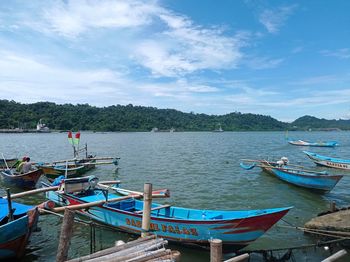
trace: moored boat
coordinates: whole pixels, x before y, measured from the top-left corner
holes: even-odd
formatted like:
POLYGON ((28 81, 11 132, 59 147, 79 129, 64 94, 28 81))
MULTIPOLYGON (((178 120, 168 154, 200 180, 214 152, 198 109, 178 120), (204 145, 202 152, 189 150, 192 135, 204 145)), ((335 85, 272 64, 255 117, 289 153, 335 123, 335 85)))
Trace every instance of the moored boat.
POLYGON ((14 210, 13 216, 14 220, 10 220, 8 214, 9 214, 8 203, 6 199, 0 198, 0 259, 6 259, 15 258, 19 259, 24 256, 25 249, 33 229, 35 228, 38 219, 39 213, 35 207, 12 202, 12 207, 14 210))
POLYGON ((95 164, 93 162, 89 162, 81 163, 77 162, 76 164, 70 164, 66 165, 60 164, 56 164, 50 165, 52 164, 45 165, 47 164, 38 164, 37 166, 43 173, 47 178, 50 182, 62 175, 65 176, 67 175, 67 178, 77 177, 81 176, 90 170, 94 168, 95 168, 95 164))
POLYGON ((42 170, 38 169, 32 170, 26 173, 22 174, 18 172, 13 169, 5 169, 1 171, 1 175, 5 183, 7 183, 23 189, 30 189, 35 188, 35 186, 37 182, 42 174, 42 170))
POLYGON ((289 165, 287 158, 281 158, 281 161, 274 162, 263 160, 249 160, 254 162, 252 165, 245 165, 242 163, 240 164, 243 169, 249 170, 255 167, 255 166, 259 166, 264 171, 275 176, 284 181, 297 186, 321 192, 326 192, 331 191, 344 175, 330 175, 324 171, 316 171, 308 170, 303 167, 294 165, 289 165), (258 165, 254 163, 258 161, 258 165))
POLYGON ((322 147, 334 147, 338 145, 339 145, 337 141, 323 141, 313 142, 301 140, 288 140, 288 143, 293 145, 302 146, 322 147))
POLYGON ((350 160, 337 158, 320 155, 312 152, 307 151, 303 151, 312 161, 318 165, 334 168, 346 170, 350 170, 350 160))
POLYGON ((18 158, 5 159, 1 158, 3 159, 0 159, 0 169, 3 169, 10 168, 14 167, 18 160, 18 158))
MULTIPOLYGON (((160 237, 183 244, 209 246, 209 239, 216 238, 221 239, 225 248, 239 249, 253 242, 262 235, 285 215, 292 207, 264 209, 258 210, 242 210, 238 211, 222 210, 204 210, 176 207, 152 203, 150 229, 160 237)), ((101 223, 107 224, 125 232, 140 235, 142 231, 141 226, 143 205, 143 201, 138 200, 129 196, 123 198, 129 198, 118 201, 122 196, 108 192, 108 193, 97 190, 91 187, 84 191, 78 187, 76 193, 60 190, 46 193, 47 198, 62 206, 68 206, 91 203, 98 203, 100 205, 78 210, 79 214, 88 217, 101 223)))

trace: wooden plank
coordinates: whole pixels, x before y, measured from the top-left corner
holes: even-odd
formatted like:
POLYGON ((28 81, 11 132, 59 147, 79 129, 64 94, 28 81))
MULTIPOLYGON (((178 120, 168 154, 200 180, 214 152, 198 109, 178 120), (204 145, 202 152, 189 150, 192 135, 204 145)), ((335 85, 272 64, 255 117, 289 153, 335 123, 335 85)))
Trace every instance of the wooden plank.
MULTIPOLYGON (((162 205, 157 207, 151 208, 151 211, 157 210, 170 207, 172 205, 165 204, 167 205, 162 205)), ((137 211, 134 213, 141 214, 143 213, 143 210, 139 210, 141 211, 137 211)))

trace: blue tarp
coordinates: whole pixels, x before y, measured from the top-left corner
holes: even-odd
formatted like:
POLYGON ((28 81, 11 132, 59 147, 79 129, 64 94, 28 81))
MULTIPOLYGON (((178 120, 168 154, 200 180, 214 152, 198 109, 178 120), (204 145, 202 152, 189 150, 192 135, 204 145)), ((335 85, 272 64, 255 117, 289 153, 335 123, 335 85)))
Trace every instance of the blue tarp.
MULTIPOLYGON (((14 215, 20 215, 25 213, 31 209, 35 207, 27 205, 26 205, 15 202, 12 201, 12 208, 15 209, 14 215)), ((8 203, 7 199, 0 198, 0 221, 5 217, 7 216, 9 212, 8 207, 8 203)))

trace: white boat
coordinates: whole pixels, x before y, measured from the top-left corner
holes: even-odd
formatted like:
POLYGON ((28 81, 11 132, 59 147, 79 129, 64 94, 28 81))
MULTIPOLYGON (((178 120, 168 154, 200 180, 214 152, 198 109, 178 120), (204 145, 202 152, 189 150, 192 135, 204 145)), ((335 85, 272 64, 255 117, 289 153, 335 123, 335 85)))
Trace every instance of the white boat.
POLYGON ((44 123, 43 125, 41 118, 37 124, 36 128, 37 132, 44 133, 49 133, 50 131, 50 130, 44 123))

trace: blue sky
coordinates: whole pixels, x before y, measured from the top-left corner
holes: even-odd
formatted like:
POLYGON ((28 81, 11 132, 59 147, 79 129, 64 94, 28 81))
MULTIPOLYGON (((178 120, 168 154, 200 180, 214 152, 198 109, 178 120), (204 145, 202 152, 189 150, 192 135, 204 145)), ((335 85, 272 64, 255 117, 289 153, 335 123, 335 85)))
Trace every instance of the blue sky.
POLYGON ((186 112, 213 114, 224 114, 236 111, 268 115, 283 121, 292 121, 306 114, 328 119, 350 119, 350 1, 345 0, 331 1, 299 1, 211 0, 107 1, 103 0, 95 1, 80 0, 68 1, 4 1, 0 1, 0 86, 1 98, 26 103, 45 101, 60 103, 88 103, 99 107, 117 104, 128 104, 166 108, 172 108, 186 112))

